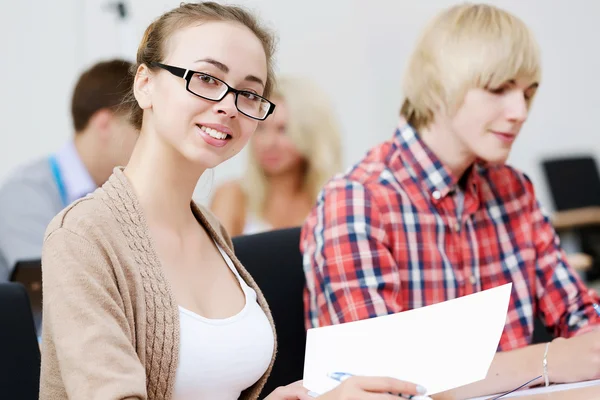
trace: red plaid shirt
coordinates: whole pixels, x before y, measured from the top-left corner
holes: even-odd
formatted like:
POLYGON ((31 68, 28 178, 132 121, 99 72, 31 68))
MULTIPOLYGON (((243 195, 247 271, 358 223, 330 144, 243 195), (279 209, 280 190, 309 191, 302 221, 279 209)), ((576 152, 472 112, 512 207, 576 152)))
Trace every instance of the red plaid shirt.
POLYGON ((589 294, 574 270, 567 264, 556 233, 537 202, 531 182, 525 175, 507 166, 474 165, 462 190, 458 187, 457 181, 420 139, 410 125, 402 125, 392 139, 375 148, 345 175, 336 177, 326 185, 303 228, 301 244, 307 281, 305 296, 306 324, 308 328, 359 320, 426 306, 512 282, 513 286, 505 327, 498 350, 514 349, 531 344, 535 315, 557 335, 568 337, 587 330, 600 320, 592 306, 599 298, 589 294))

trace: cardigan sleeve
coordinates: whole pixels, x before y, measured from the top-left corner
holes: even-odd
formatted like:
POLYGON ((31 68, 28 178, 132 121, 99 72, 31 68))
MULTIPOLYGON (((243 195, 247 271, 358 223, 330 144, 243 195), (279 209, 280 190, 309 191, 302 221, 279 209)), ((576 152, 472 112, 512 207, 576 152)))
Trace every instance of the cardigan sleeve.
POLYGON ((136 353, 133 327, 129 321, 108 254, 100 245, 95 244, 67 228, 61 227, 47 235, 42 254, 43 286, 43 331, 40 400, 60 398, 118 400, 147 400, 145 369, 136 353))

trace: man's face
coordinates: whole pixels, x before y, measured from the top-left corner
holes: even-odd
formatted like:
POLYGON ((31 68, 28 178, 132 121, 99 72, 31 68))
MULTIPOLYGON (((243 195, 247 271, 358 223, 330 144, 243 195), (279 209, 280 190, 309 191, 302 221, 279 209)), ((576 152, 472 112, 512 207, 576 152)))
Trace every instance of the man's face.
POLYGON ((468 150, 477 158, 492 163, 504 163, 508 158, 511 148, 528 116, 530 102, 537 88, 537 83, 524 79, 509 80, 497 88, 476 88, 468 90, 462 104, 456 112, 450 119, 451 130, 468 150))

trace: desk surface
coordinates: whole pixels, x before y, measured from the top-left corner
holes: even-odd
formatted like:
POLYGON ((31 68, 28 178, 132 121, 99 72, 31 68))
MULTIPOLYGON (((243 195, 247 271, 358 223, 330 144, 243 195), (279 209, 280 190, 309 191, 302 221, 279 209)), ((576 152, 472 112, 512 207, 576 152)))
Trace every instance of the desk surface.
POLYGON ((593 386, 567 390, 554 392, 542 394, 538 394, 529 396, 523 396, 515 397, 515 399, 522 400, 596 400, 600 399, 600 385, 593 386))
POLYGON ((556 230, 563 230, 575 228, 588 225, 600 225, 600 206, 595 207, 589 207, 565 211, 556 212, 552 219, 553 224, 556 230))
MULTIPOLYGON (((547 388, 541 387, 537 387, 509 394, 505 397, 507 400, 511 399, 520 400, 596 400, 600 399, 600 379, 584 382, 565 384, 553 385, 547 388)), ((487 400, 494 397, 493 395, 485 398, 487 400)))

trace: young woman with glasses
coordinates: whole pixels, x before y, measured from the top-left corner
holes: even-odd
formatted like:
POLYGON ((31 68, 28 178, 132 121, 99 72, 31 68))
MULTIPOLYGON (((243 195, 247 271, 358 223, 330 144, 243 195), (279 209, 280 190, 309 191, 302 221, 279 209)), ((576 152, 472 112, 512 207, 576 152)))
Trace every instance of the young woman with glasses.
MULTIPOLYGON (((264 296, 234 255, 228 234, 208 211, 192 203, 192 193, 202 173, 232 157, 245 146, 260 121, 268 117, 275 107, 268 99, 273 83, 273 38, 252 15, 240 8, 212 3, 184 4, 160 17, 148 27, 138 50, 131 105, 133 122, 141 132, 127 168, 117 168, 107 183, 93 194, 72 204, 52 221, 47 230, 43 251, 44 319, 40 399, 257 399, 275 358, 276 343, 274 326, 264 296)), ((387 378, 350 378, 320 399, 391 399, 389 392, 417 394, 417 386, 387 378)), ((266 400, 309 399, 300 381, 273 391, 266 400)))

